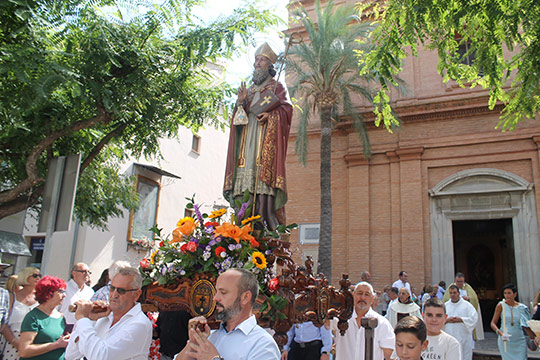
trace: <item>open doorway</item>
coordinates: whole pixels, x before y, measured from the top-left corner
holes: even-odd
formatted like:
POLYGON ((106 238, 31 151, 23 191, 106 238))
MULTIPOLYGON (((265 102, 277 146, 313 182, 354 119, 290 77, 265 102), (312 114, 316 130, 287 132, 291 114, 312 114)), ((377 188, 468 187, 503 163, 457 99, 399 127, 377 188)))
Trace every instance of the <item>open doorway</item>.
POLYGON ((512 220, 507 218, 488 220, 465 220, 452 222, 454 255, 454 264, 456 272, 464 272, 466 280, 477 293, 482 312, 484 330, 490 331, 490 323, 496 304, 501 298, 501 289, 505 284, 510 283, 517 285, 512 220))

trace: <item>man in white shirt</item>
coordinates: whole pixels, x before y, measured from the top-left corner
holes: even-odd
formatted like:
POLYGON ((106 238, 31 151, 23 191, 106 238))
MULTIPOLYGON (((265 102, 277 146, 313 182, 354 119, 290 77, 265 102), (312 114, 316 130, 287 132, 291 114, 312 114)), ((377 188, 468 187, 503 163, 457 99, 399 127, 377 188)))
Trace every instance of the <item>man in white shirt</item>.
MULTIPOLYGON (((107 284, 96 291, 93 295, 90 300, 95 301, 101 300, 109 303, 110 290, 110 286, 111 282, 110 279, 107 284)), ((118 268, 123 267, 130 267, 129 263, 125 261, 115 261, 109 268, 109 275, 111 280, 116 274, 118 268)))
POLYGON ((461 360, 461 347, 458 341, 452 336, 442 331, 447 317, 445 306, 441 299, 434 297, 425 302, 423 312, 423 317, 427 330, 428 347, 422 352, 423 360, 461 360))
POLYGON ((473 339, 472 334, 478 320, 477 312, 471 304, 460 296, 459 288, 455 285, 451 285, 447 291, 449 294, 450 300, 445 303, 446 309, 448 316, 444 330, 448 334, 456 338, 461 345, 462 359, 465 360, 471 360, 472 358, 473 339))
POLYGON ((80 300, 90 300, 94 293, 93 289, 85 284, 90 280, 91 271, 86 263, 78 263, 73 266, 71 273, 71 279, 67 282, 66 291, 66 297, 58 310, 64 315, 67 331, 71 331, 72 328, 76 321, 74 314, 68 311, 69 306, 80 300))
POLYGON ((353 295, 354 301, 354 310, 351 319, 348 320, 348 328, 343 336, 341 335, 338 326, 338 319, 333 319, 325 321, 325 326, 334 331, 336 348, 336 360, 365 359, 365 334, 364 329, 361 325, 361 320, 363 317, 374 318, 378 319, 378 326, 374 329, 373 350, 373 360, 391 359, 390 358, 395 347, 395 337, 393 329, 388 320, 374 311, 371 307, 374 297, 373 287, 368 282, 361 282, 356 285, 353 295))
POLYGON ((408 288, 409 294, 412 294, 410 284, 408 281, 408 273, 404 271, 401 271, 399 274, 399 279, 395 281, 392 285, 392 287, 396 287, 398 290, 404 287, 408 288))
POLYGON ((121 267, 111 281, 108 311, 97 313, 92 312, 93 303, 86 300, 80 300, 76 302, 76 309, 75 316, 77 320, 65 353, 65 360, 85 359, 90 360, 147 360, 152 336, 152 324, 141 309, 141 305, 136 302, 141 294, 142 277, 137 269, 130 267, 121 267))
POLYGON ((186 346, 174 359, 179 360, 203 359, 214 360, 224 359, 245 360, 280 360, 279 348, 270 334, 257 324, 255 316, 251 312, 258 295, 258 282, 254 274, 247 270, 237 268, 228 270, 219 276, 216 283, 216 294, 214 298, 216 305, 216 319, 221 321, 220 328, 210 334, 210 330, 205 317, 197 317, 190 320, 189 340, 186 346), (201 331, 200 326, 204 326, 204 331, 201 331))

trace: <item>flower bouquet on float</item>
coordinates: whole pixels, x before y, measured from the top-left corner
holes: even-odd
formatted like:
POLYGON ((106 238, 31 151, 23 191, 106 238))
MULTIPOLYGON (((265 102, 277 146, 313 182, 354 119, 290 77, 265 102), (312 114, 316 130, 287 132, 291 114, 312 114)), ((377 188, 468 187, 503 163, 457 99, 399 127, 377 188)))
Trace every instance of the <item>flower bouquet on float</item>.
POLYGON ((289 241, 283 241, 297 225, 281 225, 275 231, 253 229, 261 222, 260 216, 252 216, 249 200, 249 194, 245 194, 243 203, 236 204, 238 209, 236 213, 230 214, 225 207, 208 213, 202 213, 192 197, 186 207, 193 210, 194 216, 181 218, 170 236, 163 236, 160 229, 153 228, 156 238, 157 247, 145 258, 140 262, 140 270, 143 277, 143 292, 142 299, 143 307, 148 311, 153 310, 170 311, 185 310, 190 312, 192 316, 207 316, 211 328, 217 328, 219 323, 214 320, 215 304, 213 300, 216 291, 215 286, 217 278, 221 273, 231 268, 244 268, 254 273, 259 282, 259 296, 257 300, 256 315, 260 326, 273 327, 277 322, 291 316, 286 306, 290 296, 281 292, 275 267, 294 266, 289 249, 289 241))

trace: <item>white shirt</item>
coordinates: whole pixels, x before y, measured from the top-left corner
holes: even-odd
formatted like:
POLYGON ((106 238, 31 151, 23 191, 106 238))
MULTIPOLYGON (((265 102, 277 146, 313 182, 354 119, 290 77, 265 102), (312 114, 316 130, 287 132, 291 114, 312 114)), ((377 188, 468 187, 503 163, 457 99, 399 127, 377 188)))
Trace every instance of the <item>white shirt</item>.
MULTIPOLYGON (((342 337, 338 328, 338 319, 335 318, 330 321, 330 329, 335 331, 336 353, 335 360, 364 360, 365 356, 365 343, 364 328, 357 325, 357 315, 354 310, 352 316, 348 321, 348 328, 342 337)), ((374 355, 373 360, 384 360, 384 353, 382 349, 395 349, 395 337, 393 329, 388 320, 383 317, 370 308, 364 317, 377 318, 378 324, 374 331, 374 355)))
POLYGON ((428 345, 426 349, 422 354, 423 360, 461 360, 461 347, 458 341, 452 336, 448 334, 441 330, 441 334, 434 336, 427 336, 428 341, 428 345))
POLYGON ((58 309, 64 316, 66 324, 74 324, 76 321, 75 314, 68 311, 69 305, 73 304, 79 300, 90 300, 94 293, 93 289, 85 284, 81 290, 76 282, 72 278, 67 282, 66 291, 66 296, 59 309, 58 309))
POLYGON ((152 325, 150 321, 141 309, 141 305, 137 303, 115 324, 111 327, 113 320, 113 314, 111 313, 106 317, 101 318, 94 322, 87 318, 83 318, 77 321, 65 352, 65 360, 71 360, 80 359, 84 357, 88 360, 147 360, 149 355, 149 350, 152 338, 152 325))
POLYGON ((446 310, 448 317, 459 317, 464 321, 459 323, 447 323, 444 328, 444 331, 450 335, 456 338, 461 345, 462 355, 463 360, 472 360, 472 348, 473 344, 472 333, 476 325, 478 318, 478 316, 474 306, 460 297, 458 302, 454 303, 450 300, 445 303, 446 310))
POLYGON ((404 283, 401 279, 399 279, 393 283, 392 286, 392 287, 396 287, 398 290, 404 287, 407 288, 408 291, 412 298, 412 293, 409 281, 404 283))
POLYGON ((251 315, 250 317, 242 322, 233 330, 228 332, 222 323, 219 329, 211 333, 208 340, 215 346, 221 357, 227 360, 279 360, 281 356, 278 346, 271 335, 265 330, 257 324, 255 315, 251 315))

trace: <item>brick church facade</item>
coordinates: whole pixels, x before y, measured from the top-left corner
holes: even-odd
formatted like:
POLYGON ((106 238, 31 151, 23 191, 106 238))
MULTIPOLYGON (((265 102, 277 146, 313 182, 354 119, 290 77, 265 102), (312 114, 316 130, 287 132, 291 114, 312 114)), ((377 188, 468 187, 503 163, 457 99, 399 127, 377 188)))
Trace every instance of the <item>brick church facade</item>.
MULTIPOLYGON (((450 285, 456 271, 464 272, 467 280, 477 291, 488 307, 492 307, 504 284, 510 282, 517 283, 521 302, 528 303, 540 287, 539 193, 540 179, 540 120, 523 121, 514 131, 503 132, 496 128, 502 106, 489 110, 487 105, 488 95, 486 90, 461 88, 453 82, 444 83, 436 70, 437 53, 421 49, 417 57, 407 57, 401 77, 409 84, 406 95, 393 94, 393 105, 400 117, 401 125, 393 134, 374 126, 369 104, 359 101, 356 106, 366 119, 373 153, 371 159, 364 159, 360 138, 347 123, 342 123, 334 130, 332 139, 333 285, 346 272, 354 283, 359 281, 361 272, 367 270, 371 272, 373 285, 378 289, 397 280, 400 270, 408 271, 410 281, 420 293, 423 286, 444 280, 450 285)), ((287 221, 299 223, 302 228, 291 236, 292 248, 297 260, 308 255, 317 255, 317 242, 305 238, 305 234, 319 223, 319 135, 318 118, 311 119, 307 165, 300 164, 294 152, 297 120, 296 116, 293 120, 287 160, 288 202, 286 207, 287 221)), ((289 31, 299 31, 293 23, 289 31)))

